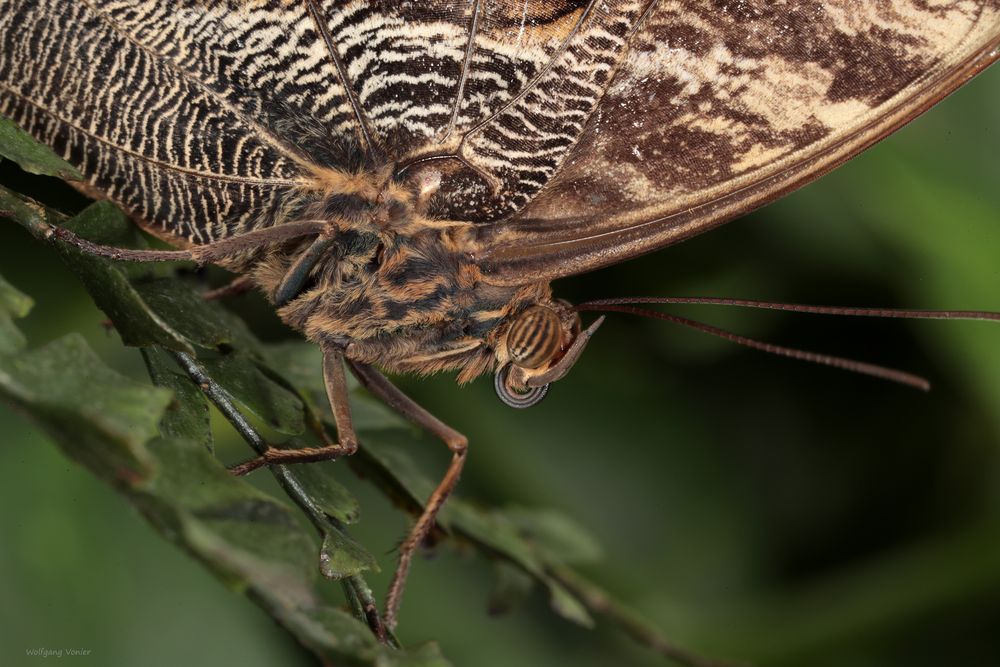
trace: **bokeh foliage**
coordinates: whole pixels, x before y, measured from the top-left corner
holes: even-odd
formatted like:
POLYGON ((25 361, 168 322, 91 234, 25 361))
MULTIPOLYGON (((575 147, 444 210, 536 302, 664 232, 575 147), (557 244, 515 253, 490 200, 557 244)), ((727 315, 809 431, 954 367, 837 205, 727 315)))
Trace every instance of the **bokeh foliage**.
MULTIPOLYGON (((1000 657, 992 636, 1000 602, 1000 495, 996 494, 1000 437, 1000 332, 988 323, 864 323, 780 315, 698 311, 697 316, 760 338, 888 363, 929 375, 936 387, 929 395, 734 348, 656 323, 618 318, 606 324, 578 367, 539 408, 520 414, 498 404, 487 381, 460 390, 446 377, 403 384, 434 412, 470 436, 473 448, 460 494, 479 503, 553 508, 575 518, 598 536, 605 556, 583 570, 664 626, 671 638, 712 655, 736 656, 767 665, 993 665, 1000 657)), ((989 72, 903 132, 818 183, 742 221, 670 250, 555 286, 560 295, 576 299, 619 295, 696 293, 839 304, 1000 309, 1000 190, 995 156, 1000 145, 1000 72, 989 72)), ((92 664, 309 664, 309 658, 254 608, 206 578, 199 566, 164 544, 116 497, 79 467, 67 465, 29 421, 6 409, 0 413, 4 483, 0 557, 2 663, 31 662, 24 648, 90 647, 92 664)), ((661 664, 610 630, 586 631, 548 614, 546 596, 529 596, 527 609, 492 619, 483 612, 489 599, 500 609, 524 592, 522 576, 501 565, 499 593, 487 561, 445 549, 434 561, 417 563, 402 614, 401 639, 408 645, 435 638, 455 665, 661 664)), ((103 365, 137 382, 146 375, 143 359, 100 324, 105 318, 56 252, 9 223, 0 224, 0 274, 37 303, 18 324, 31 348, 86 343, 103 365)), ((383 572, 368 576, 376 591, 384 588, 406 520, 379 492, 340 473, 362 511, 350 534, 376 557, 383 572)), ((296 337, 276 323, 259 298, 252 297, 231 304, 265 343, 282 373, 316 374, 317 364, 287 353, 296 337)), ((25 176, 7 162, 0 164, 0 183, 74 213, 86 204, 52 180, 25 176)), ((432 440, 393 430, 428 475, 442 470, 447 454, 432 440)), ((223 460, 236 461, 248 453, 216 413, 209 413, 218 433, 213 444, 223 460)), ((11 315, 24 316, 28 302, 3 285, 0 302, 11 315)), ((241 332, 208 322, 180 337, 241 332)), ((362 408, 368 436, 380 433, 379 416, 362 408)), ((8 352, 26 343, 6 336, 15 323, 0 314, 8 352)), ((262 475, 253 481, 269 493, 281 494, 262 475)), ((213 272, 185 277, 191 282, 220 279, 213 272)), ((378 474, 378 460, 368 460, 368 478, 378 474)), ((202 442, 187 454, 208 458, 202 442)), ((87 398, 86 385, 67 398, 87 398)))

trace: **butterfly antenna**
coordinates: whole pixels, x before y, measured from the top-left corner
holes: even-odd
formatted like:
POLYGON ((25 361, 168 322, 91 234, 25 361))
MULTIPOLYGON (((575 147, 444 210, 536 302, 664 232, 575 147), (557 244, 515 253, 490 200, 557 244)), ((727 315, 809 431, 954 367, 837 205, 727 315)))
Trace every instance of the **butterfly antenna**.
POLYGON ((936 311, 817 306, 724 298, 703 297, 653 297, 649 298, 620 298, 589 301, 573 307, 577 311, 619 312, 668 321, 730 341, 749 348, 794 359, 825 365, 886 380, 925 391, 930 389, 930 382, 922 377, 899 370, 855 360, 772 344, 747 337, 700 322, 682 317, 638 307, 640 305, 662 304, 677 305, 688 304, 728 306, 830 315, 917 319, 949 319, 1000 320, 1000 313, 981 311, 936 311))
POLYGON ((911 310, 876 308, 840 307, 782 303, 754 300, 708 297, 625 297, 590 301, 576 306, 577 310, 595 310, 599 307, 614 305, 715 305, 825 315, 906 319, 929 319, 1000 320, 1000 312, 944 310, 911 310))

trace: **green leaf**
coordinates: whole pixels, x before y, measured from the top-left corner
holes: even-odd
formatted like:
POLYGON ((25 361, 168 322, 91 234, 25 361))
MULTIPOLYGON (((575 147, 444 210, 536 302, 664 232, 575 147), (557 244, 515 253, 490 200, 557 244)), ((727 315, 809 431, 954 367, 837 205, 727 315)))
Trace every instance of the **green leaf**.
MULTIPOLYGON (((132 382, 104 366, 78 336, 69 336, 38 350, 0 358, 0 398, 22 410, 38 422, 68 454, 117 487, 160 532, 206 564, 231 588, 247 592, 306 645, 331 662, 365 665, 447 665, 434 646, 423 647, 411 654, 378 645, 367 626, 324 604, 318 588, 317 545, 288 506, 229 473, 205 448, 210 436, 205 399, 188 378, 176 372, 167 352, 158 348, 142 350, 152 378, 171 391, 132 382)), ((375 565, 373 557, 331 522, 324 544, 323 573, 329 576, 350 576, 375 565)), ((318 486, 317 501, 324 512, 345 517, 357 514, 357 502, 322 472, 303 467, 305 481, 318 486)), ((31 301, 0 280, 0 314, 24 314, 31 301)), ((244 354, 239 363, 255 368, 254 362, 244 354)))
MULTIPOLYGON (((129 282, 129 278, 155 276, 154 270, 147 265, 125 265, 89 255, 64 242, 54 242, 56 247, 66 263, 78 276, 99 307, 108 315, 126 344, 136 346, 160 345, 172 349, 191 352, 192 348, 186 339, 147 305, 129 282)), ((99 202, 90 206, 73 219, 69 220, 37 203, 0 188, 0 211, 26 228, 39 239, 51 242, 47 237, 49 226, 58 223, 85 239, 98 243, 120 247, 132 247, 142 244, 142 239, 128 219, 109 202, 99 202)))
POLYGON ((60 444, 69 456, 83 463, 100 476, 116 483, 134 484, 152 474, 152 459, 144 444, 157 434, 157 426, 171 398, 170 392, 136 383, 106 367, 94 354, 80 336, 70 335, 39 349, 13 356, 0 357, 0 397, 27 413, 60 444))
POLYGON ((170 390, 174 396, 160 424, 160 432, 165 438, 172 439, 188 440, 199 443, 210 452, 215 450, 210 421, 210 406, 204 394, 189 378, 178 371, 176 365, 167 352, 159 348, 149 347, 141 350, 150 377, 155 385, 170 390))
POLYGON ((108 316, 126 345, 141 347, 158 345, 173 350, 193 353, 195 347, 217 349, 226 346, 240 346, 256 356, 262 356, 261 348, 242 322, 219 305, 206 302, 197 291, 169 275, 170 265, 139 264, 114 261, 86 254, 70 244, 46 238, 49 226, 58 225, 91 242, 121 248, 147 248, 145 240, 126 216, 108 202, 97 202, 71 219, 0 187, 0 210, 29 230, 38 238, 56 246, 66 263, 80 279, 100 309, 108 316))
MULTIPOLYGON (((275 606, 275 618, 284 626, 296 629, 296 634, 302 643, 327 664, 371 665, 375 667, 450 667, 451 663, 442 656, 436 644, 430 643, 403 652, 391 649, 377 643, 365 626, 344 612, 327 606, 320 606, 314 609, 279 607, 275 606)), ((271 605, 270 597, 264 599, 265 605, 271 605)))
POLYGON ((427 643, 404 654, 398 653, 389 653, 377 661, 377 667, 448 667, 451 663, 442 656, 437 643, 427 643))
MULTIPOLYGON (((293 341, 267 345, 266 354, 273 368, 280 369, 281 375, 285 378, 303 394, 311 409, 329 422, 333 423, 333 417, 325 389, 322 373, 322 353, 316 344, 304 341, 293 341)), ((385 428, 404 428, 410 426, 407 422, 380 402, 362 394, 356 394, 352 403, 352 421, 357 430, 369 430, 385 428)), ((358 385, 350 374, 347 379, 352 388, 357 389, 358 385)))
POLYGON ((191 442, 159 440, 151 448, 160 460, 160 474, 134 499, 150 520, 181 546, 200 559, 233 588, 248 593, 309 649, 329 662, 357 665, 448 665, 434 647, 424 647, 411 654, 393 650, 378 644, 368 627, 340 611, 325 605, 317 588, 315 545, 283 504, 228 473, 201 447, 191 442))
POLYGON ((499 615, 508 613, 523 604, 535 587, 535 580, 522 569, 507 561, 498 560, 494 562, 495 578, 495 583, 488 602, 488 610, 491 615, 499 615))
MULTIPOLYGON (((89 255, 66 243, 58 243, 57 246, 65 262, 79 277, 99 308, 109 317, 125 344, 136 347, 157 345, 180 351, 193 352, 191 345, 186 338, 149 306, 131 283, 130 278, 151 278, 154 274, 148 265, 128 265, 89 255)), ((138 245, 134 227, 120 211, 107 202, 99 202, 89 207, 63 226, 81 237, 94 242, 117 247, 134 247, 138 245)))
MULTIPOLYGON (((545 522, 534 521, 535 536, 526 534, 518 523, 502 510, 485 510, 452 496, 439 515, 438 524, 462 540, 470 543, 491 558, 501 558, 518 567, 548 589, 551 607, 563 617, 585 627, 592 627, 593 621, 584 604, 549 573, 551 569, 566 564, 561 555, 553 546, 565 539, 565 534, 545 535, 545 522)), ((362 439, 362 448, 351 463, 388 495, 415 513, 421 508, 423 500, 433 491, 435 484, 422 473, 405 450, 403 441, 413 441, 409 432, 398 430, 379 430, 365 433, 362 439)), ((548 525, 558 525, 563 534, 568 523, 564 521, 554 522, 550 517, 548 525)), ((524 510, 519 510, 521 520, 526 516, 524 510)))
POLYGON ((8 218, 24 227, 37 238, 44 240, 50 224, 66 220, 65 216, 46 207, 39 203, 0 186, 0 217, 8 218))
POLYGON ((540 509, 521 507, 506 507, 503 511, 504 516, 516 526, 522 536, 533 544, 540 553, 542 560, 553 563, 557 562, 573 564, 598 562, 603 558, 603 550, 600 544, 578 524, 559 512, 549 509, 540 509))
POLYGON ((335 479, 335 475, 338 470, 343 470, 343 466, 338 466, 336 461, 325 461, 288 467, 289 474, 305 488, 316 505, 327 515, 344 524, 354 524, 360 519, 360 503, 348 490, 335 479))
POLYGON ((304 405, 298 396, 264 373, 249 355, 241 351, 234 351, 211 358, 199 359, 212 377, 241 405, 275 431, 288 435, 301 435, 305 430, 304 405))
POLYGON ((306 589, 315 578, 315 543, 299 524, 289 507, 230 473, 200 445, 192 441, 159 439, 150 446, 159 461, 158 474, 140 490, 144 493, 136 499, 154 524, 172 526, 177 532, 172 534, 180 544, 202 558, 236 589, 253 585, 258 577, 262 580, 280 579, 284 584, 294 580, 298 588, 306 589), (219 541, 225 542, 228 553, 224 559, 213 551, 219 541), (233 560, 240 561, 247 569, 231 566, 233 560))
POLYGON ((287 506, 231 474, 197 442, 181 439, 155 438, 157 425, 171 398, 169 392, 131 382, 103 366, 74 335, 37 351, 0 360, 0 397, 16 405, 40 423, 70 456, 85 463, 101 477, 114 483, 159 531, 203 562, 231 587, 248 593, 306 645, 331 662, 365 665, 447 665, 435 647, 423 647, 411 655, 379 645, 367 627, 339 611, 325 606, 317 589, 316 546, 287 506))
POLYGON ((133 281, 133 286, 144 302, 162 320, 170 323, 185 340, 198 347, 213 350, 229 347, 235 347, 259 357, 263 354, 262 347, 243 322, 217 303, 206 301, 201 293, 173 276, 140 279, 133 281))
POLYGON ((368 627, 345 614, 324 604, 319 593, 314 544, 287 507, 225 470, 203 447, 189 441, 164 439, 153 442, 150 448, 158 460, 158 474, 130 498, 163 533, 206 564, 233 589, 247 592, 310 650, 330 662, 357 665, 382 665, 447 666, 434 646, 422 647, 412 654, 393 650, 378 644, 368 627))
POLYGON ((380 571, 377 562, 371 553, 341 531, 332 529, 326 531, 320 554, 320 572, 327 578, 338 580, 359 574, 365 571, 380 571))
POLYGON ((82 174, 75 168, 57 156, 48 148, 38 143, 29 135, 8 119, 0 117, 0 155, 18 164, 23 170, 34 174, 52 176, 66 180, 83 180, 82 174))
POLYGON ((8 283, 4 278, 0 275, 0 355, 16 352, 26 347, 26 340, 21 332, 14 323, 13 319, 18 319, 27 316, 33 306, 33 301, 8 283))

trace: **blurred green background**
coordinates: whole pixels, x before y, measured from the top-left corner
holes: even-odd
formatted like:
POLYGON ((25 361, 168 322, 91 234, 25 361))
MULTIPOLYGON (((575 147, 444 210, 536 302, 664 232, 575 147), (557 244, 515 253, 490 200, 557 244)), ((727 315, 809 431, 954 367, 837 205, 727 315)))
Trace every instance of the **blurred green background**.
MULTIPOLYGON (((646 614, 672 638, 702 652, 770 665, 1000 665, 1000 422, 1000 329, 991 323, 866 321, 688 308, 676 311, 770 341, 871 360, 924 374, 935 384, 928 394, 845 373, 763 355, 661 323, 612 315, 581 361, 538 408, 518 413, 497 402, 489 379, 458 389, 448 377, 400 382, 428 408, 470 436, 471 454, 459 493, 482 503, 556 507, 590 529, 605 546, 606 559, 586 573, 646 614)), ((828 177, 737 223, 654 255, 555 285, 559 294, 573 300, 622 295, 713 295, 846 305, 1000 309, 1000 69, 995 67, 902 131, 828 177)), ((24 649, 89 648, 74 665, 310 665, 310 659, 266 616, 156 534, 105 486, 65 458, 23 418, 0 406, 0 665, 35 664, 24 649)), ((445 550, 415 566, 402 615, 403 640, 437 639, 457 666, 664 664, 613 630, 585 631, 554 617, 540 595, 511 615, 492 619, 484 611, 493 575, 482 559, 445 550)), ((0 224, 0 273, 38 302, 22 326, 33 347, 76 330, 115 368, 143 378, 141 360, 101 326, 103 317, 55 255, 12 224, 0 224)), ((365 514, 355 532, 391 572, 395 546, 408 522, 377 494, 352 478, 365 514)), ((233 303, 272 341, 288 336, 256 296, 233 303)), ((59 183, 22 176, 7 162, 0 166, 0 184, 50 196, 59 183)), ((420 452, 429 472, 444 471, 447 453, 436 444, 420 452)), ((230 460, 245 453, 231 433, 219 447, 230 460)), ((379 591, 388 583, 385 573, 371 579, 379 591)))

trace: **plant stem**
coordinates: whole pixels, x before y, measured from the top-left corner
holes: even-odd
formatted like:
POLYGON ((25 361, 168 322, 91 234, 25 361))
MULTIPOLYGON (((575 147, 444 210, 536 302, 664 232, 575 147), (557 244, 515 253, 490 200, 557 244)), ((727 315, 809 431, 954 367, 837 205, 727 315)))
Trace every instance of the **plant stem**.
MULTIPOLYGON (((170 354, 178 364, 195 383, 259 456, 269 449, 269 445, 234 404, 233 400, 226 390, 213 380, 195 358, 187 353, 170 350, 170 354)), ((341 580, 346 596, 359 620, 365 622, 380 641, 398 648, 398 642, 387 630, 378 611, 378 607, 370 588, 361 575, 354 575, 341 580)), ((319 508, 298 480, 293 476, 285 465, 270 465, 269 469, 283 490, 305 513, 320 535, 322 539, 330 529, 343 532, 345 528, 319 508)))

